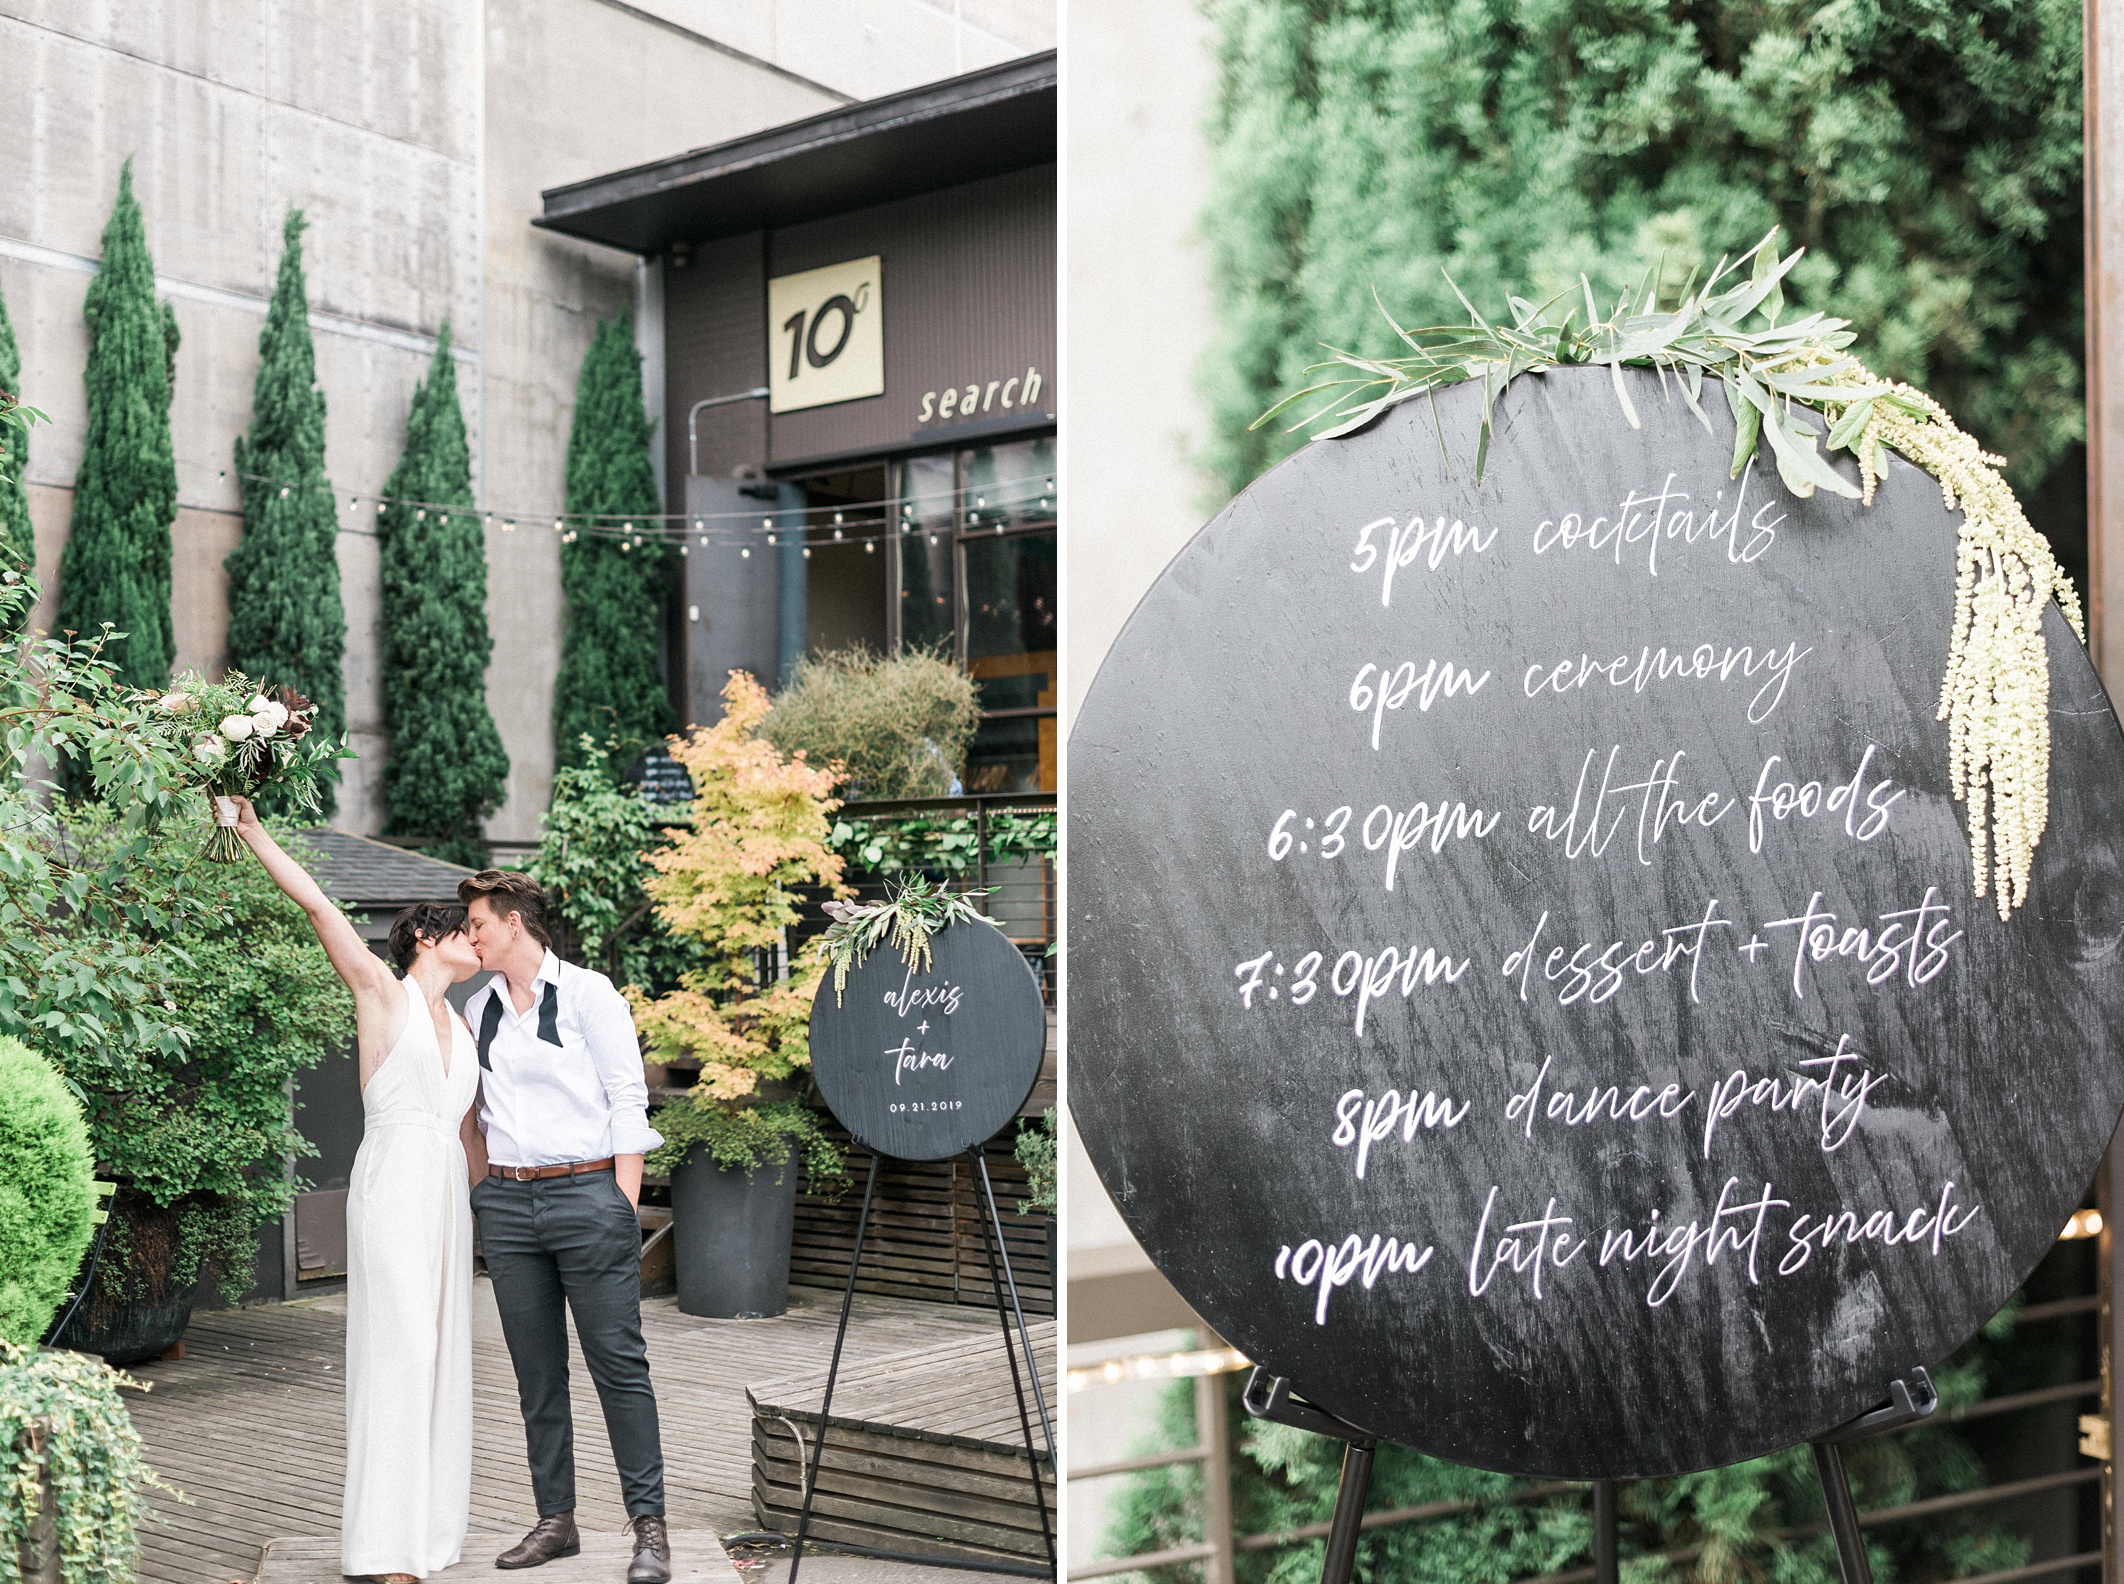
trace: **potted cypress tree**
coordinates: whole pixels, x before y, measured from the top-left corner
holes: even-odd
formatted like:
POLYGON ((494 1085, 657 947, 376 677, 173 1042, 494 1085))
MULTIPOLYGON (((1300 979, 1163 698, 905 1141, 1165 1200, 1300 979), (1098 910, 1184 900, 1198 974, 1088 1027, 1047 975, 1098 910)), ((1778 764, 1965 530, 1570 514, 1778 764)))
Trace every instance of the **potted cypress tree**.
POLYGON ((654 1124, 667 1140, 647 1164, 671 1174, 679 1306, 685 1313, 750 1318, 784 1312, 799 1172, 821 1179, 839 1176, 842 1161, 801 1090, 809 1065, 808 1016, 825 964, 799 960, 789 941, 806 899, 844 895, 842 860, 827 847, 839 770, 811 766, 801 752, 785 758, 758 730, 770 707, 763 687, 741 672, 726 685, 724 720, 672 743, 694 784, 692 824, 651 856, 656 873, 646 882, 662 927, 697 946, 702 965, 685 974, 678 989, 658 997, 631 991, 652 1061, 700 1065, 693 1092, 658 1111, 654 1124))

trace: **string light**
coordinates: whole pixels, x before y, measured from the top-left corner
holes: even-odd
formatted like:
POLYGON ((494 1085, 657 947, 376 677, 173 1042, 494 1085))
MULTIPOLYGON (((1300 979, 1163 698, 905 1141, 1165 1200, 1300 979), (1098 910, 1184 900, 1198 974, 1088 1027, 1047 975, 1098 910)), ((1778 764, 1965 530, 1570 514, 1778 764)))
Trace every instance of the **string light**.
POLYGON ((1141 1355, 1110 1361, 1102 1365, 1067 1371, 1067 1390, 1077 1392, 1096 1385, 1115 1384, 1132 1379, 1176 1379, 1228 1373, 1249 1367, 1251 1361, 1236 1348, 1178 1352, 1165 1355, 1141 1355))
POLYGON ((2100 1211, 2093 1208, 2077 1210, 2068 1220, 2064 1228, 2059 1234, 2059 1241, 2082 1240, 2100 1236, 2104 1223, 2100 1211))

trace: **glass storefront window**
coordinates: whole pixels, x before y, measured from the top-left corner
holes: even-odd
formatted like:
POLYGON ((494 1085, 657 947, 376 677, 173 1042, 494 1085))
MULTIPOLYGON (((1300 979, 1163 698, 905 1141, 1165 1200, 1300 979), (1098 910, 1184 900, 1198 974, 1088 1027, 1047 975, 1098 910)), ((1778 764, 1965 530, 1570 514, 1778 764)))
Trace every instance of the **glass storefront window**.
POLYGON ((897 645, 905 648, 933 650, 955 659, 957 648, 954 545, 957 531, 955 457, 948 455, 916 458, 901 464, 895 526, 898 531, 897 645))

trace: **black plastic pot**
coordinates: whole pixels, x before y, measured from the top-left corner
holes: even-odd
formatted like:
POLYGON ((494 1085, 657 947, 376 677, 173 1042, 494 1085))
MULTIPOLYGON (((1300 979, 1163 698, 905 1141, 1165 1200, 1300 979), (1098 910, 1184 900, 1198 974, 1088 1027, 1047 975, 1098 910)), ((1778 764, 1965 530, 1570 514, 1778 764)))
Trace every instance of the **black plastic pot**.
POLYGON ((123 1367, 159 1358, 184 1336, 192 1310, 192 1296, 188 1292, 161 1302, 119 1301, 84 1305, 55 1340, 57 1346, 102 1356, 109 1365, 123 1367))
POLYGON ((799 1146, 793 1141, 782 1164, 766 1162, 748 1172, 716 1167, 703 1146, 694 1145, 671 1176, 678 1309, 687 1314, 716 1318, 762 1318, 786 1312, 796 1196, 800 1175, 799 1146))

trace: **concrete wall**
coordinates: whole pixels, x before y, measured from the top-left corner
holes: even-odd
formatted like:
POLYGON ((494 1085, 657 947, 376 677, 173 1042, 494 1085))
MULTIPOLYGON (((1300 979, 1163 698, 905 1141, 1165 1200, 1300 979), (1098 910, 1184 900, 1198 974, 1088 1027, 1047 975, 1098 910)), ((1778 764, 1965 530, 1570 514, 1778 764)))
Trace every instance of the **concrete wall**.
POLYGON ((328 399, 327 464, 340 499, 350 724, 361 759, 348 764, 338 823, 360 832, 382 825, 374 498, 398 457, 407 405, 446 316, 452 326, 481 502, 495 513, 489 536, 490 616, 498 647, 489 698, 512 760, 509 798, 489 829, 498 840, 532 839, 551 784, 550 695, 562 622, 553 534, 500 526, 557 512, 576 371, 597 317, 629 308, 641 293, 635 259, 532 230, 542 188, 717 141, 1053 43, 1053 0, 741 0, 395 0, 392 5, 323 7, 286 0, 0 0, 0 57, 9 67, 0 120, 0 283, 23 350, 23 392, 55 420, 32 435, 29 475, 42 578, 54 583, 85 427, 81 306, 123 162, 130 156, 158 273, 184 333, 172 411, 180 494, 173 595, 180 664, 216 667, 225 660, 226 582, 220 563, 241 532, 230 445, 249 423, 258 334, 277 266, 282 215, 292 203, 313 219, 306 250, 320 380, 328 399))

